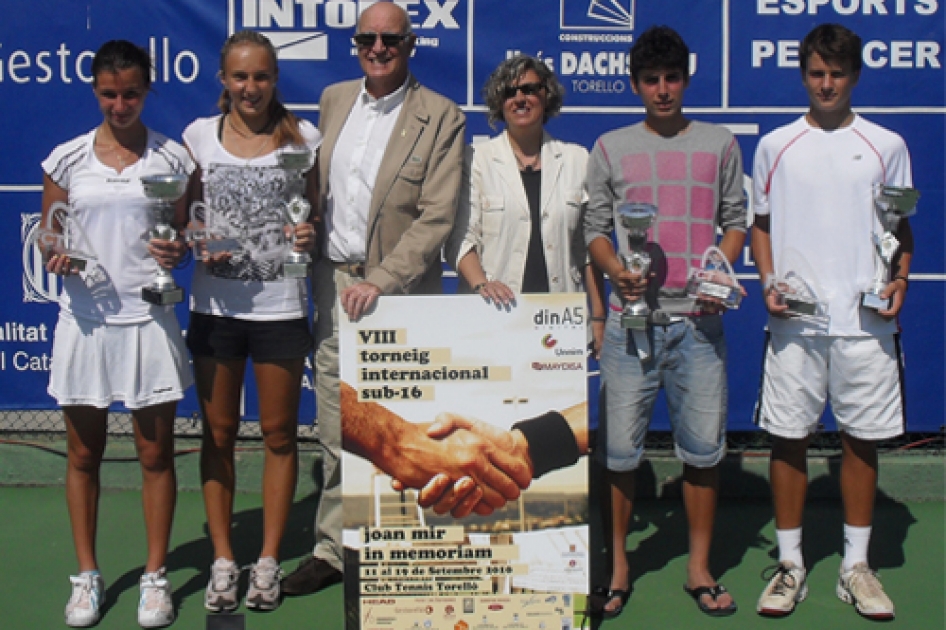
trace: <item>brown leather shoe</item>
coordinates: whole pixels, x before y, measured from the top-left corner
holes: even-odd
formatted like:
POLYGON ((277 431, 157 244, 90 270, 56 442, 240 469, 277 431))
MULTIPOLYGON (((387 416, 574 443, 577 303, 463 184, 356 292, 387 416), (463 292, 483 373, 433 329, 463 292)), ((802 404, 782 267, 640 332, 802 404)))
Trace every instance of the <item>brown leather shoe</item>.
POLYGON ((299 596, 313 594, 327 587, 342 581, 343 577, 342 572, 334 568, 327 562, 315 556, 310 556, 300 563, 298 567, 281 581, 282 594, 288 596, 299 596))

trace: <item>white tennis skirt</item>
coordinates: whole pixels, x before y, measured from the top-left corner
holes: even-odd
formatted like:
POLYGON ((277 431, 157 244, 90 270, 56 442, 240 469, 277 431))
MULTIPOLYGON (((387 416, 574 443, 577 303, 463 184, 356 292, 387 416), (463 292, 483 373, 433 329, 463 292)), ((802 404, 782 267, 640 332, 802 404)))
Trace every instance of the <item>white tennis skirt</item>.
POLYGON ((54 335, 51 375, 48 392, 62 406, 82 405, 104 408, 121 401, 129 409, 138 409, 181 399, 185 390, 194 382, 181 330, 173 309, 154 308, 154 320, 132 324, 107 324, 78 319, 61 311, 54 335))

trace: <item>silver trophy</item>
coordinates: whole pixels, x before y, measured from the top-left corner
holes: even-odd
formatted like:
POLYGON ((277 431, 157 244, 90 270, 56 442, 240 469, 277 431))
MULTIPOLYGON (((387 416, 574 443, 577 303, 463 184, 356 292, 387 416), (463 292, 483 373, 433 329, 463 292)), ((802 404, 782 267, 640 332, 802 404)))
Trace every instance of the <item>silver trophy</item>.
POLYGON ((823 294, 815 273, 802 254, 793 248, 787 248, 783 253, 778 268, 784 270, 782 275, 770 274, 766 277, 765 290, 774 292, 777 304, 787 306, 785 313, 789 317, 801 319, 820 326, 827 326, 829 320, 827 303, 818 298, 823 294))
POLYGON ((702 258, 701 267, 691 269, 686 288, 687 296, 692 299, 714 299, 729 310, 738 309, 742 299, 741 287, 727 258, 717 246, 711 246, 706 249, 702 258))
POLYGON ((900 246, 900 242, 893 233, 897 228, 900 220, 914 215, 920 194, 915 188, 889 186, 875 183, 872 190, 874 205, 884 231, 882 235, 874 233, 871 236, 874 247, 874 276, 869 286, 861 294, 861 305, 876 310, 887 310, 890 306, 890 299, 880 297, 890 280, 891 264, 900 246))
MULTIPOLYGON (((143 176, 141 180, 145 196, 153 201, 151 208, 154 225, 150 232, 150 237, 171 241, 176 240, 176 231, 171 224, 174 213, 173 203, 184 194, 188 181, 188 175, 181 173, 143 176)), ((183 289, 177 286, 169 270, 158 264, 158 272, 151 284, 142 288, 142 299, 152 304, 161 306, 174 304, 183 300, 183 289)))
MULTIPOLYGON (((647 230, 652 226, 657 217, 658 209, 655 205, 649 203, 633 202, 620 205, 617 210, 620 223, 627 231, 629 252, 624 258, 625 267, 630 271, 645 278, 650 269, 651 263, 651 256, 645 251, 647 230)), ((621 324, 624 329, 646 330, 651 311, 643 297, 639 297, 625 303, 621 317, 621 324)))
POLYGON ((70 260, 70 266, 79 271, 85 271, 89 263, 97 261, 97 256, 89 240, 75 217, 75 211, 69 204, 62 202, 54 202, 47 210, 45 222, 34 233, 34 241, 47 260, 53 255, 66 255, 70 260))
POLYGON ((290 147, 279 152, 278 158, 280 167, 287 171, 286 201, 283 210, 291 231, 290 251, 283 260, 283 275, 287 278, 306 278, 311 258, 307 252, 294 251, 295 241, 295 227, 305 221, 309 216, 311 209, 311 205, 305 198, 305 180, 304 173, 313 167, 314 159, 312 151, 307 148, 290 147))
POLYGON ((244 244, 247 239, 245 229, 231 225, 224 215, 213 210, 212 206, 200 201, 194 201, 189 208, 190 220, 188 227, 185 231, 185 239, 188 244, 197 249, 197 256, 227 254, 234 258, 239 258, 245 253, 244 244))

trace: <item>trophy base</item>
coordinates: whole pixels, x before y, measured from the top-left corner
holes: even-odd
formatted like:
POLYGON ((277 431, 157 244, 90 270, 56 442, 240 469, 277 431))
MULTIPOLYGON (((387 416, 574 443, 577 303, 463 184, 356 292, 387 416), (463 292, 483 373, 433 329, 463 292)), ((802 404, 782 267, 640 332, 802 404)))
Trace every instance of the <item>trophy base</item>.
POLYGON ((296 279, 303 278, 307 278, 309 264, 305 262, 283 262, 283 277, 288 278, 296 279))
POLYGON ((731 286, 708 281, 694 277, 687 283, 687 293, 689 298, 696 299, 705 297, 716 298, 729 310, 737 310, 741 303, 742 295, 738 288, 731 286))
POLYGON ((788 307, 788 312, 800 315, 814 316, 817 311, 817 303, 793 298, 783 295, 780 301, 788 307))
POLYGON ((232 254, 243 250, 242 246, 239 240, 235 238, 212 238, 204 242, 204 249, 209 254, 227 253, 232 254))
POLYGON ((183 290, 180 286, 172 289, 156 289, 152 287, 144 287, 141 292, 143 300, 151 304, 159 306, 165 306, 175 304, 183 301, 183 290))
POLYGON ((863 292, 861 295, 861 305, 868 308, 879 311, 889 309, 890 305, 890 298, 882 298, 879 293, 863 292))

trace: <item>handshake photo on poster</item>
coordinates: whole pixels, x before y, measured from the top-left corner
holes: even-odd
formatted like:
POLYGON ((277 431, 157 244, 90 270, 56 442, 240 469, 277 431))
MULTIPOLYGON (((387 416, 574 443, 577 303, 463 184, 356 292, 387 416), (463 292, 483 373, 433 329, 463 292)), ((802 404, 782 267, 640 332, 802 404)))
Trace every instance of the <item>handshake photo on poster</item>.
POLYGON ((369 461, 392 478, 394 490, 417 489, 419 507, 432 508, 437 515, 449 513, 456 518, 463 518, 473 513, 486 516, 519 497, 532 481, 551 471, 574 464, 588 449, 587 403, 583 401, 560 411, 550 411, 537 417, 519 420, 508 431, 478 419, 455 413, 439 413, 431 424, 416 424, 375 402, 360 402, 354 388, 342 381, 340 385, 343 441, 343 449, 369 461))

